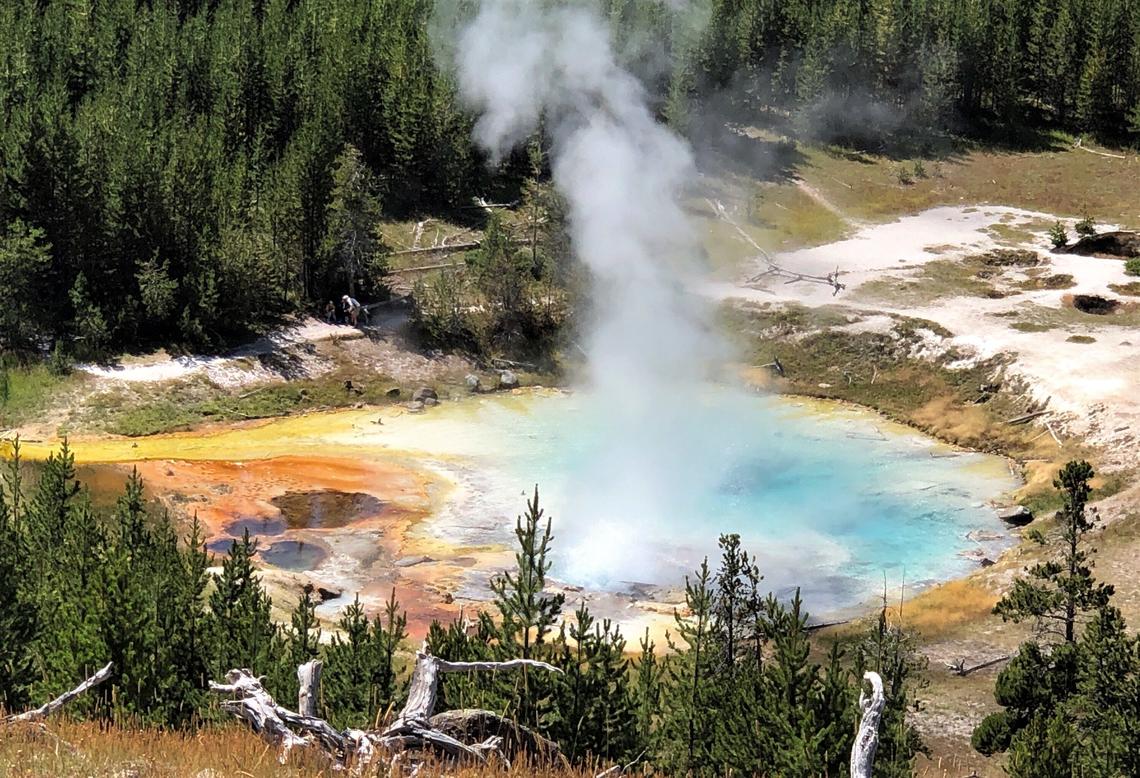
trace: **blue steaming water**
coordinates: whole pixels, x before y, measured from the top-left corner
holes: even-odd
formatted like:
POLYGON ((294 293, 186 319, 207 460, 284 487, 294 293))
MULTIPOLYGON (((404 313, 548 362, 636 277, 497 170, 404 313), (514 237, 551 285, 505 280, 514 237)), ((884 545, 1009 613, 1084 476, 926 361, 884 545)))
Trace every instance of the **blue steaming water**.
POLYGON ((719 533, 738 532, 746 548, 756 555, 768 588, 785 597, 798 585, 812 611, 832 611, 856 605, 883 589, 884 575, 893 592, 904 581, 909 589, 962 574, 978 564, 977 554, 995 556, 1010 542, 988 501, 1017 486, 1001 458, 954 450, 866 411, 713 389, 707 395, 661 414, 655 423, 637 417, 615 418, 615 406, 585 394, 484 399, 462 424, 448 429, 448 449, 468 460, 477 477, 480 507, 505 531, 523 506, 521 494, 539 484, 543 505, 554 519, 556 579, 593 587, 620 588, 628 583, 680 584, 705 555, 716 556, 719 533), (979 541, 966 536, 976 529, 990 539, 979 541))

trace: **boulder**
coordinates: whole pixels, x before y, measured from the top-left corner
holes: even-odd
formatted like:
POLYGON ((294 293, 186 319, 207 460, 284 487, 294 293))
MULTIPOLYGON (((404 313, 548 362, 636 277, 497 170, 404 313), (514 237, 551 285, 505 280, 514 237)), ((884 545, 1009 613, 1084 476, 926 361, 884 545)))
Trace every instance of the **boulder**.
POLYGON ((480 393, 483 389, 480 377, 474 374, 468 374, 465 379, 468 390, 473 393, 480 393))
POLYGON ((343 594, 343 590, 336 590, 318 586, 316 590, 320 602, 326 602, 338 598, 343 594))
POLYGON ((507 390, 513 389, 519 387, 519 381, 517 376, 513 371, 505 370, 500 373, 498 385, 500 389, 507 390))
POLYGON ((1060 252, 1089 256, 1104 256, 1126 258, 1140 257, 1140 232, 1126 231, 1112 231, 1082 238, 1071 245, 1061 248, 1060 252))
POLYGON ((422 402, 429 398, 438 400, 438 394, 433 388, 425 386, 415 390, 412 395, 412 401, 417 402, 422 402))
POLYGON ((1024 526, 1030 523, 1034 517, 1032 512, 1029 508, 1020 505, 1000 509, 998 512, 998 518, 1007 523, 1013 526, 1024 526))
POLYGON ((419 400, 414 400, 406 404, 408 410, 413 413, 418 413, 423 411, 425 406, 424 402, 419 400))
POLYGON ((439 405, 439 400, 433 397, 428 397, 423 400, 424 407, 433 407, 439 405))
POLYGON ((981 559, 980 564, 982 568, 986 568, 994 565, 996 563, 991 559, 987 557, 981 559))

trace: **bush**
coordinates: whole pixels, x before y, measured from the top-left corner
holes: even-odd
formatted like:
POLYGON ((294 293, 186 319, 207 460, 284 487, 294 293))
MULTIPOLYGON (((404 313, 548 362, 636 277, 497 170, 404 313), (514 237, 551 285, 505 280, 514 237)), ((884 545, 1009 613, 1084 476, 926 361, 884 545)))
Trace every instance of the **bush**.
POLYGON ((1062 222, 1058 219, 1049 230, 1050 241, 1055 249, 1065 246, 1068 242, 1067 230, 1062 222))
POLYGON ((929 177, 925 166, 922 160, 915 160, 913 164, 913 174, 916 179, 925 179, 929 177))
POLYGON ((1125 274, 1131 276, 1140 276, 1140 257, 1129 258, 1125 263, 1125 274))
POLYGON ((1090 237, 1096 235, 1096 226, 1094 220, 1086 213, 1083 218, 1075 225, 1075 229, 1078 234, 1083 237, 1090 237))
POLYGON ((48 362, 48 368, 50 373, 56 376, 64 376, 71 373, 73 366, 73 360, 60 341, 56 341, 48 362))
POLYGON ((1012 736, 1012 730, 1010 725, 1008 712, 1002 711, 986 716, 971 735, 971 745, 977 751, 986 756, 1005 751, 1009 746, 1012 736))
POLYGON ((897 165, 894 170, 894 175, 899 184, 905 186, 913 184, 914 180, 911 170, 901 165, 897 165))

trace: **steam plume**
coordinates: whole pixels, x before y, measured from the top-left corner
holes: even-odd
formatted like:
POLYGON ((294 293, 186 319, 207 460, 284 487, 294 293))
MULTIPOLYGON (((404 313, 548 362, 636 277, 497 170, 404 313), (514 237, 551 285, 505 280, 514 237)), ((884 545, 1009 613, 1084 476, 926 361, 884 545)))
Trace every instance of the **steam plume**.
POLYGON ((459 35, 455 56, 462 97, 479 115, 474 136, 496 158, 526 140, 544 120, 552 141, 553 182, 568 201, 572 244, 594 279, 593 315, 583 347, 588 356, 588 388, 607 431, 606 444, 582 472, 575 474, 563 503, 555 506, 565 563, 577 568, 569 573, 594 584, 610 579, 645 580, 658 568, 651 549, 655 528, 667 518, 698 510, 692 499, 706 486, 693 472, 689 412, 720 346, 706 322, 707 312, 697 297, 687 293, 687 279, 699 251, 680 199, 694 172, 691 151, 685 142, 654 119, 641 84, 618 64, 605 23, 584 6, 549 7, 533 0, 485 0, 459 35))

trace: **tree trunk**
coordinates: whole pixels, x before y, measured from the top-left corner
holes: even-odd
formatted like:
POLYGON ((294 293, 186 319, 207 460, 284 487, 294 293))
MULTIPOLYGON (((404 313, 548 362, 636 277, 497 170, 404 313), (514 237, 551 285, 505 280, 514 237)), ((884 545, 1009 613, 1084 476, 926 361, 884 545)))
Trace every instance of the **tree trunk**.
POLYGON ((871 778, 874 757, 878 742, 880 721, 885 701, 882 680, 878 673, 866 671, 863 678, 871 684, 872 693, 869 699, 862 690, 860 694, 859 705, 862 712, 862 717, 851 753, 851 778, 871 778))
POLYGON ((298 704, 298 711, 301 716, 316 717, 320 694, 320 687, 323 664, 321 660, 314 659, 299 666, 297 670, 297 675, 299 683, 298 704))

